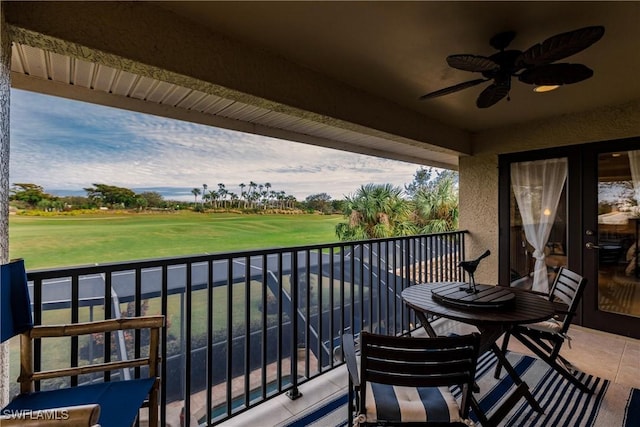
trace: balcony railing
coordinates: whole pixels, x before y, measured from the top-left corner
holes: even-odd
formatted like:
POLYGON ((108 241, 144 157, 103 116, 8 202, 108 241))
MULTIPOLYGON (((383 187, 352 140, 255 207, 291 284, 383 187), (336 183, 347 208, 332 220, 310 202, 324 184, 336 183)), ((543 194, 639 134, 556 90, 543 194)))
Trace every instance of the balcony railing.
MULTIPOLYGON (((418 282, 465 279, 457 263, 464 258, 464 232, 447 233, 310 246, 203 255, 29 272, 35 324, 86 321, 146 314, 164 314, 168 319, 162 342, 162 380, 160 413, 162 426, 186 412, 200 424, 213 425, 281 393, 297 398, 299 385, 338 366, 332 354, 345 330, 355 333, 366 330, 387 334, 399 334, 411 328, 416 321, 401 301, 400 293, 405 287, 418 282)), ((146 337, 124 333, 90 337, 34 346, 35 363, 49 367, 56 363, 78 367, 95 359, 114 360, 144 355, 146 337)), ((134 377, 142 373, 117 371, 98 378, 84 376, 71 378, 69 385, 134 377)), ((44 389, 61 386, 44 381, 37 387, 44 389)))

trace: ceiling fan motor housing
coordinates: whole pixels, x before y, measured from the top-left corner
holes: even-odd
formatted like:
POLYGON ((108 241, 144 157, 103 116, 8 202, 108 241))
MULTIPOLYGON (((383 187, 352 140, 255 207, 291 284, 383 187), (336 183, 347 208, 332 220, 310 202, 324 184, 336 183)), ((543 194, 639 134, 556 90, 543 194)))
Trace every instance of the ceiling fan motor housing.
POLYGON ((497 70, 482 72, 483 76, 490 78, 495 78, 496 75, 501 74, 512 75, 523 67, 516 65, 522 55, 522 51, 516 50, 508 50, 496 53, 489 57, 489 58, 498 65, 497 70))

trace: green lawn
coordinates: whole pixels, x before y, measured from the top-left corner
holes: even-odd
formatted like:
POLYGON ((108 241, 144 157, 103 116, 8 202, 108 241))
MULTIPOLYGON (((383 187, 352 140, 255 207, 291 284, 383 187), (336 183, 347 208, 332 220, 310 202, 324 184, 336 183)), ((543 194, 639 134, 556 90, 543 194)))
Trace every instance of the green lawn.
MULTIPOLYGON (((28 269, 33 269, 196 254, 275 247, 281 247, 333 242, 337 241, 334 233, 335 225, 344 219, 339 215, 275 215, 205 214, 184 211, 175 213, 159 214, 96 213, 92 215, 43 217, 11 215, 10 220, 10 258, 25 258, 28 269)), ((252 283, 250 304, 245 301, 243 284, 234 286, 232 323, 243 325, 246 309, 250 309, 252 321, 260 321, 261 283, 252 283)), ((206 291, 194 292, 191 317, 193 338, 206 334, 206 309, 206 291)), ((55 368, 68 365, 69 355, 68 339, 55 339, 47 344, 46 368, 55 368)), ((226 288, 216 288, 214 294, 215 306, 213 324, 214 331, 226 330, 226 288)), ((168 298, 169 334, 176 336, 180 334, 180 301, 177 296, 168 298)), ((70 321, 68 310, 53 310, 45 313, 44 324, 66 323, 70 321)), ((11 340, 11 378, 18 377, 18 339, 11 340)), ((150 300, 149 314, 160 313, 159 299, 150 300)), ((80 321, 89 321, 88 308, 81 308, 80 321)), ((101 319, 105 315, 98 306, 94 312, 94 319, 101 319)), ((323 283, 325 295, 324 306, 328 307, 328 283, 323 283)), ((88 342, 88 337, 81 337, 81 347, 88 342)), ((284 287, 289 285, 286 277, 284 287)))
POLYGON ((28 269, 34 269, 154 258, 240 250, 291 246, 335 242, 335 225, 343 220, 342 215, 282 215, 231 214, 223 213, 207 214, 183 211, 173 213, 141 214, 120 213, 116 214, 100 213, 78 216, 37 217, 14 215, 10 216, 10 258, 24 258, 28 269))

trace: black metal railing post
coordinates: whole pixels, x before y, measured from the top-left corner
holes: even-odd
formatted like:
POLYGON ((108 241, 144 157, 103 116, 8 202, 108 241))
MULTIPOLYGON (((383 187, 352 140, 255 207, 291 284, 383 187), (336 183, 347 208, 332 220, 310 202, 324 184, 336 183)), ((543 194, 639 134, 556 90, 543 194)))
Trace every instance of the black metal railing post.
MULTIPOLYGON (((212 285, 213 281, 213 263, 209 261, 207 263, 207 275, 206 300, 207 314, 206 318, 207 324, 207 336, 206 340, 207 344, 206 359, 206 387, 209 391, 213 386, 213 368, 214 364, 213 351, 213 325, 214 289, 212 285)), ((213 406, 211 393, 206 393, 206 404, 207 408, 211 408, 213 406)), ((207 417, 205 421, 207 427, 211 425, 211 417, 207 417)))
POLYGON ((292 251, 291 254, 292 259, 291 262, 292 266, 290 286, 291 304, 290 314, 291 328, 290 366, 291 389, 287 392, 287 396, 292 400, 297 399, 303 395, 298 389, 298 354, 297 350, 298 344, 298 306, 299 283, 298 260, 298 251, 292 251))

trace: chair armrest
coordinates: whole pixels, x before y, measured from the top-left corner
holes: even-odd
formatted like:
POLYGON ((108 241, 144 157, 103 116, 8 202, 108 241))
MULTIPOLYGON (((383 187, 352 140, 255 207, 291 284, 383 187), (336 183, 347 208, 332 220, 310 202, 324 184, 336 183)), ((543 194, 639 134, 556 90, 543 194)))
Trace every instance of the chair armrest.
POLYGON ((99 427, 98 422, 100 411, 100 406, 96 404, 85 405, 65 407, 60 407, 47 410, 30 412, 26 411, 17 412, 0 416, 0 424, 4 427, 51 427, 63 425, 67 427, 99 427))
MULTIPOLYGON (((554 312, 557 314, 564 314, 562 315, 570 314, 568 305, 560 299, 556 299, 551 301, 554 307, 554 312)), ((526 290, 525 293, 537 295, 549 299, 549 294, 543 292, 531 290, 526 290)))
POLYGON ((537 295, 542 297, 547 298, 549 297, 549 294, 545 292, 532 290, 526 290, 527 293, 529 293, 537 295))
POLYGON ((353 335, 349 334, 342 335, 342 340, 343 356, 346 363, 349 374, 353 383, 355 387, 359 387, 360 383, 358 372, 357 361, 356 357, 354 340, 353 335))
POLYGON ((552 303, 554 307, 554 312, 557 314, 561 314, 563 315, 570 314, 569 307, 567 304, 561 301, 552 301, 552 303))
POLYGON ((164 327, 165 323, 165 319, 163 315, 156 315, 152 316, 145 316, 129 318, 111 319, 99 321, 59 325, 36 325, 27 333, 31 339, 40 338, 63 337, 83 335, 95 333, 108 332, 131 329, 144 329, 149 328, 151 329, 164 327))

